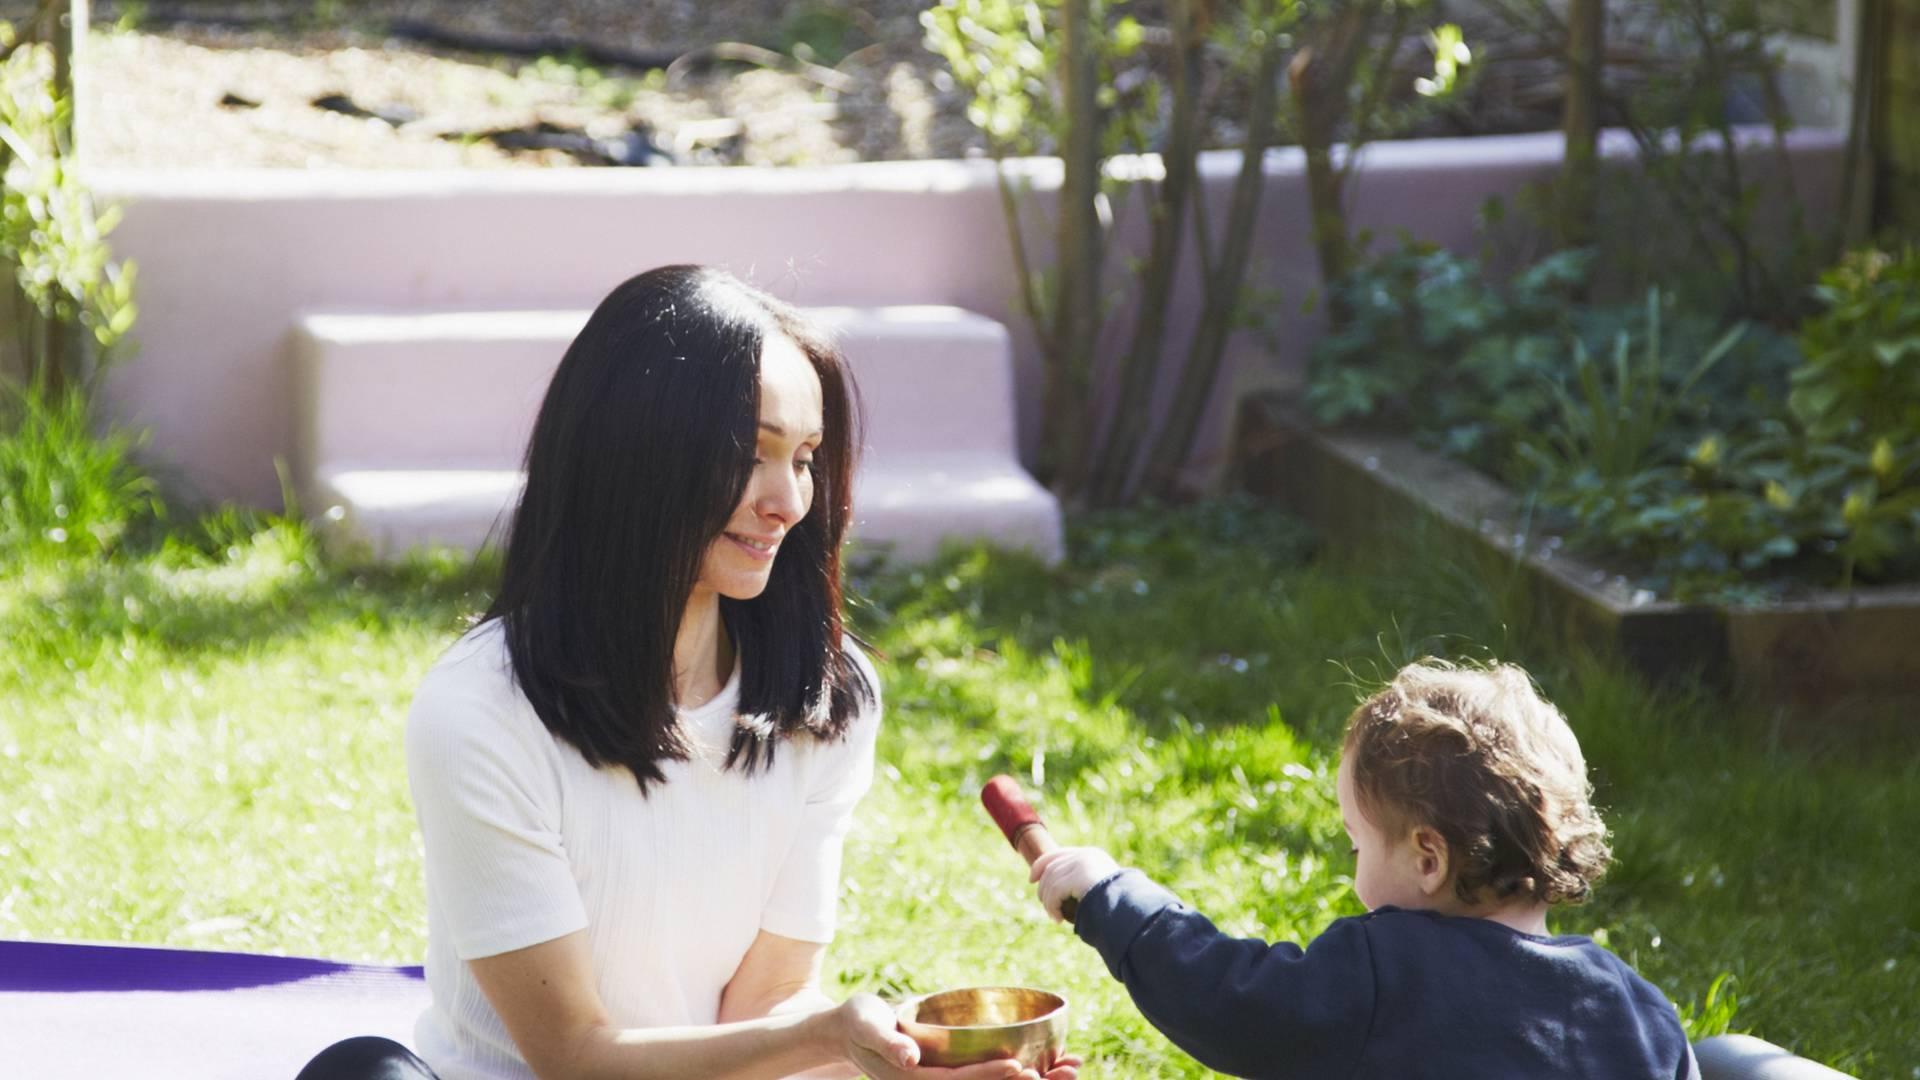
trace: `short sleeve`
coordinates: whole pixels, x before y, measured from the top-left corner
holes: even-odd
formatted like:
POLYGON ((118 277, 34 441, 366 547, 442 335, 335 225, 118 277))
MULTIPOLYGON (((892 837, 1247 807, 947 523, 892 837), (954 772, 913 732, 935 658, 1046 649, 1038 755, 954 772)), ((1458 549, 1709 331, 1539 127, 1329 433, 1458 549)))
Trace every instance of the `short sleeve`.
POLYGON ((812 747, 806 784, 808 790, 793 844, 778 872, 760 924, 768 932, 795 939, 823 943, 830 941, 834 935, 844 841, 858 803, 872 786, 881 710, 879 679, 867 658, 855 647, 848 650, 872 691, 872 698, 855 719, 843 741, 812 747))
POLYGON ((409 780, 424 844, 429 902, 443 918, 455 953, 463 960, 487 957, 565 936, 587 926, 584 906, 559 832, 560 784, 550 736, 535 718, 515 715, 521 706, 508 678, 478 678, 473 670, 435 670, 424 682, 413 703, 407 724, 406 751, 409 780))

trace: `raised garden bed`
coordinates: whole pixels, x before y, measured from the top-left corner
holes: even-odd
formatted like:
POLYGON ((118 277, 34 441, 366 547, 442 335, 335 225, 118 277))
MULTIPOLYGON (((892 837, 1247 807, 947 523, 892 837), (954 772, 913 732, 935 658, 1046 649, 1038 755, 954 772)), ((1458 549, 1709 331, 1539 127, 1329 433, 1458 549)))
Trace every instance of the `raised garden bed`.
POLYGON ((1902 586, 1807 592, 1763 607, 1666 601, 1632 583, 1631 569, 1568 553, 1561 538, 1533 526, 1526 499, 1482 474, 1392 433, 1317 429, 1279 396, 1257 395, 1242 403, 1233 452, 1238 482, 1252 493, 1278 500, 1313 523, 1332 544, 1352 548, 1412 538, 1431 548, 1433 559, 1460 562, 1524 588, 1536 624, 1562 641, 1618 655, 1658 683, 1697 679, 1789 708, 1799 719, 1838 720, 1903 711, 1920 704, 1920 586, 1902 586))

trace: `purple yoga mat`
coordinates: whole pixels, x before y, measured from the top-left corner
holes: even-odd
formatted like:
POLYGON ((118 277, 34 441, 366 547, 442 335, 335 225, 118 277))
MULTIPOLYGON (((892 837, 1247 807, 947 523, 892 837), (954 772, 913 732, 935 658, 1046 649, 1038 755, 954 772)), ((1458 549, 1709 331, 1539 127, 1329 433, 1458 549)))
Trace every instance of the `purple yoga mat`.
POLYGON ((311 1056, 334 1041, 354 1035, 383 1035, 411 1046, 412 1025, 429 1000, 421 968, 340 963, 306 958, 126 946, 0 941, 0 1076, 7 1080, 58 1080, 135 1076, 157 1080, 291 1080, 311 1056))

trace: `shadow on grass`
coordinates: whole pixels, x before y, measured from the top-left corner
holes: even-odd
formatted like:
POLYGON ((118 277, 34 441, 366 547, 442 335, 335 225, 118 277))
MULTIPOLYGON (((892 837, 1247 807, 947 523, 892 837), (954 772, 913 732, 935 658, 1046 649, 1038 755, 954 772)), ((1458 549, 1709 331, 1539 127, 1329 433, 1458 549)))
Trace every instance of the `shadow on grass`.
POLYGON ((1085 654, 1084 704, 1110 701, 1131 714, 1146 732, 1164 734, 1177 719, 1220 725, 1261 722, 1273 704, 1298 733, 1323 746, 1337 738, 1352 705, 1407 663, 1429 656, 1458 661, 1516 662, 1531 673, 1553 701, 1604 698, 1609 724, 1625 736, 1662 742, 1690 733, 1734 740, 1751 749, 1859 763, 1920 750, 1920 729, 1905 710, 1850 709, 1845 723, 1792 724, 1774 702, 1727 699, 1697 673, 1677 672, 1657 687, 1570 635, 1543 604, 1524 566, 1480 545, 1462 545, 1451 531, 1425 521, 1394 523, 1364 547, 1325 549, 1298 520, 1259 501, 1238 497, 1200 506, 1135 510, 1085 516, 1070 525, 1068 560, 1052 568, 1025 556, 976 547, 951 549, 930 567, 855 582, 855 622, 895 648, 915 639, 890 628, 939 619, 971 648, 998 651, 1010 645, 1039 656, 1067 646, 1085 654))
POLYGON ((1368 549, 1323 550, 1299 520, 1251 498, 1237 497, 1195 507, 1157 508, 1093 515, 1072 523, 1067 562, 1051 569, 1027 557, 978 548, 950 550, 929 568, 863 582, 854 618, 896 649, 917 639, 895 629, 940 618, 972 648, 1049 654, 1066 642, 1087 655, 1086 705, 1112 700, 1152 733, 1165 733, 1175 723, 1236 724, 1264 722, 1275 705, 1288 725, 1323 745, 1336 738, 1352 705, 1406 663, 1426 656, 1513 660, 1553 682, 1574 668, 1539 630, 1517 572, 1495 560, 1484 565, 1434 556, 1442 548, 1426 526, 1395 527, 1368 549))
POLYGON ((423 552, 391 566, 339 563, 321 556, 311 536, 297 523, 278 521, 235 535, 174 540, 143 555, 124 555, 99 563, 74 562, 19 569, 8 603, 0 604, 0 638, 8 641, 18 663, 58 663, 84 659, 132 639, 167 654, 183 657, 257 649, 311 635, 318 623, 374 628, 408 625, 438 626, 453 634, 486 605, 498 561, 486 556, 477 561, 449 552, 423 552))

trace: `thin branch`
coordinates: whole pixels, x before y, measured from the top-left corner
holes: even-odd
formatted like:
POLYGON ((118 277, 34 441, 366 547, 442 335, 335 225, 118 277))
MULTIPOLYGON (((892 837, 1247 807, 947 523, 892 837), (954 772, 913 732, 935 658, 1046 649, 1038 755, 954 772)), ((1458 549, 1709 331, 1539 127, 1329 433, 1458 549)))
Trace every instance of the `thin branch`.
POLYGON ((1348 141, 1346 156, 1339 171, 1337 185, 1344 198, 1362 147, 1372 138, 1369 128, 1383 104, 1390 81, 1387 77, 1393 70, 1411 15, 1411 6, 1403 4, 1393 8, 1393 22, 1378 59, 1371 67, 1375 74, 1367 93, 1354 115, 1351 135, 1348 141))
POLYGON ((1527 30, 1533 34, 1537 43, 1543 48, 1557 53, 1569 29, 1546 0, 1528 0, 1527 6, 1532 9, 1532 18, 1538 22, 1528 22, 1528 16, 1507 0, 1483 0, 1486 4, 1505 18, 1509 25, 1527 30), (1537 29, 1544 25, 1550 33, 1537 29))
POLYGON ((1054 328, 1046 323, 1038 294, 1038 284, 1031 269, 1021 226, 1017 199, 1003 161, 997 158, 994 163, 996 180, 1009 233, 1009 243, 1019 284, 1021 300, 1041 346, 1043 355, 1051 356, 1054 349, 1054 328))
POLYGON ((1245 272, 1265 183, 1265 155, 1272 143, 1281 49, 1271 41, 1263 47, 1248 112, 1248 132, 1232 200, 1219 273, 1206 279, 1202 311, 1186 356, 1174 402, 1149 456, 1145 483, 1159 495, 1174 495, 1179 475, 1216 384, 1223 353, 1240 304, 1245 272))
POLYGON ((1098 73, 1091 21, 1092 0, 1064 0, 1061 6, 1061 74, 1067 124, 1061 152, 1063 173, 1059 199, 1056 351, 1051 358, 1043 407, 1050 419, 1051 483, 1058 494, 1077 499, 1085 476, 1093 354, 1101 323, 1100 271, 1104 247, 1098 215, 1101 174, 1100 112, 1098 102, 1098 73))
POLYGON ((1093 474, 1088 487, 1094 502, 1111 505, 1125 501, 1137 457, 1149 426, 1148 405, 1164 352, 1165 322, 1183 243, 1187 203, 1192 202, 1201 119, 1196 87, 1204 41, 1194 34, 1190 0, 1174 0, 1169 9, 1175 23, 1172 79, 1174 88, 1171 128, 1164 153, 1164 181, 1158 185, 1158 197, 1152 204, 1152 235, 1141 283, 1134 332, 1120 370, 1121 390, 1103 448, 1095 457, 1093 474))
POLYGON ((1208 206, 1208 189, 1198 170, 1198 163, 1196 158, 1195 185, 1192 204, 1198 258, 1203 281, 1218 271, 1214 253, 1208 206))

